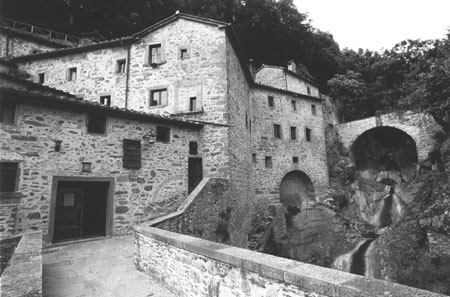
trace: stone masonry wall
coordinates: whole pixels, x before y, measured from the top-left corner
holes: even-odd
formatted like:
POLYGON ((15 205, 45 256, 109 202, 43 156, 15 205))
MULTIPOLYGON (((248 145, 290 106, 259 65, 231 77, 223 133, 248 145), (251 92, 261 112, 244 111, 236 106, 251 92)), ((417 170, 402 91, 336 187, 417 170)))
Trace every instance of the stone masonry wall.
POLYGON ((237 246, 247 246, 248 242, 248 233, 250 229, 254 200, 254 193, 252 177, 251 150, 251 100, 249 92, 249 86, 237 55, 229 39, 227 38, 227 94, 229 121, 230 125, 228 132, 229 146, 230 178, 233 201, 229 206, 232 210, 230 216, 230 234, 231 244, 237 246))
POLYGON ((144 271, 153 278, 159 281, 178 296, 188 297, 209 296, 223 297, 228 296, 245 296, 322 297, 328 296, 339 297, 357 296, 361 297, 380 296, 388 296, 405 297, 410 296, 437 297, 442 295, 409 287, 334 270, 234 247, 184 235, 173 233, 158 229, 141 227, 135 229, 135 263, 138 269, 144 271))
POLYGON ((408 112, 409 113, 400 114, 394 113, 381 115, 380 117, 373 117, 341 124, 335 126, 336 131, 338 134, 342 143, 346 149, 350 149, 355 140, 366 131, 380 126, 393 127, 401 130, 405 132, 414 139, 417 151, 419 162, 428 158, 428 154, 432 148, 434 142, 432 138, 435 130, 437 132, 437 125, 430 115, 420 114, 408 112))
POLYGON ((2 237, 31 230, 42 230, 46 235, 48 228, 52 184, 54 176, 80 177, 114 177, 113 235, 127 232, 132 224, 170 212, 177 208, 187 196, 187 167, 190 141, 199 141, 199 133, 194 130, 171 127, 170 143, 157 142, 150 144, 142 141, 144 135, 149 128, 155 129, 157 124, 143 121, 124 119, 112 116, 107 118, 107 135, 87 134, 86 121, 87 112, 61 110, 39 106, 20 104, 17 109, 17 120, 14 125, 0 124, 0 142, 2 150, 1 161, 19 161, 19 185, 18 190, 22 195, 18 209, 17 225, 2 231, 2 237), (138 170, 126 169, 122 167, 123 147, 123 139, 141 140, 142 167, 138 170), (81 162, 91 162, 92 166, 91 172, 81 172, 81 162), (55 140, 62 140, 61 152, 54 152, 55 140))
POLYGON ((7 57, 9 58, 27 55, 31 55, 33 50, 38 50, 41 52, 46 52, 55 50, 59 48, 58 46, 52 46, 45 43, 42 43, 28 39, 23 38, 16 36, 7 35, 6 33, 2 32, 0 34, 0 57, 4 58, 7 57))
POLYGON ((253 165, 254 185, 258 201, 266 200, 279 203, 279 187, 282 179, 290 171, 299 170, 305 173, 312 181, 316 194, 321 194, 328 186, 328 173, 325 146, 324 123, 320 101, 311 101, 291 96, 258 89, 254 89, 251 94, 253 104, 252 153, 256 155, 256 161, 253 165), (274 134, 274 124, 281 125, 281 139, 275 139, 274 134), (290 140, 290 126, 296 127, 297 133, 297 140, 290 140), (311 128, 311 142, 305 141, 305 127, 311 128), (272 167, 267 168, 265 164, 265 157, 272 157, 272 167), (268 107, 268 95, 274 96, 274 107, 268 107), (317 115, 311 115, 311 104, 316 104, 317 115), (291 99, 296 101, 297 111, 292 110, 291 99), (293 163, 293 157, 298 157, 298 164, 293 163))
POLYGON ((125 47, 114 47, 114 48, 94 50, 89 52, 67 55, 60 57, 53 57, 18 63, 20 69, 24 70, 31 75, 31 80, 38 82, 38 74, 43 72, 45 78, 44 85, 68 92, 79 96, 86 100, 99 102, 101 95, 111 95, 111 106, 125 107, 125 91, 126 73, 116 73, 116 60, 127 58, 127 51, 125 47), (68 74, 69 68, 77 67, 76 80, 68 81, 68 74))

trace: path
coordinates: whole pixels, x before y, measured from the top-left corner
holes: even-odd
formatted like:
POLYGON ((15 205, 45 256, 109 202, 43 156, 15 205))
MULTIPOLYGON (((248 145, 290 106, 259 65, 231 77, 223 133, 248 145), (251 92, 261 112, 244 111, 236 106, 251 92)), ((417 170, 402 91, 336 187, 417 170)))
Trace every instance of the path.
POLYGON ((145 274, 137 270, 133 262, 133 236, 122 236, 79 243, 73 243, 59 247, 55 247, 44 250, 43 259, 43 292, 45 297, 79 297, 84 296, 107 297, 120 297, 124 296, 143 297, 175 297, 175 295, 151 279, 145 274))

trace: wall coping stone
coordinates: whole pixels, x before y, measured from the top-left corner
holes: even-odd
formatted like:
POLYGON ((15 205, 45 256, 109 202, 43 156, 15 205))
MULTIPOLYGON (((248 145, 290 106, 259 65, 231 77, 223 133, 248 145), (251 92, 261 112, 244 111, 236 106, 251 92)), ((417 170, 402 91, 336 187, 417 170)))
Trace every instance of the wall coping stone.
POLYGON ((16 248, 10 260, 10 265, 3 271, 1 283, 2 296, 9 297, 32 296, 42 296, 42 232, 40 231, 23 234, 21 239, 16 248))
POLYGON ((153 227, 141 226, 135 226, 134 231, 142 235, 179 248, 197 254, 253 272, 269 278, 297 286, 303 290, 315 292, 334 297, 362 296, 407 297, 413 296, 420 297, 431 297, 446 296, 440 294, 410 287, 386 281, 369 278, 340 271, 300 262, 267 254, 252 251, 181 234, 171 232, 153 227))

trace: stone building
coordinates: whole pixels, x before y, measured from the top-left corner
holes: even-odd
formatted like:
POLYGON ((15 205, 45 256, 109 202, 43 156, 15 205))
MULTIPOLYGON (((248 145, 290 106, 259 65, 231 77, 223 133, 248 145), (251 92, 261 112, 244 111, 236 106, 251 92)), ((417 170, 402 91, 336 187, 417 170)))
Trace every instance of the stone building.
MULTIPOLYGON (((88 214, 77 223, 99 226, 101 235, 122 234, 134 224, 144 222, 176 209, 202 177, 228 179, 231 193, 228 197, 230 244, 246 246, 252 218, 256 208, 263 208, 272 203, 298 204, 324 192, 329 187, 325 146, 323 102, 317 85, 312 78, 298 74, 293 63, 289 63, 288 69, 265 65, 252 74, 231 25, 219 21, 178 13, 130 37, 30 54, 26 52, 9 53, 10 59, 0 61, 5 72, 19 74, 24 80, 2 73, 2 149, 1 162, 2 174, 11 168, 16 175, 14 189, 7 190, 14 201, 1 207, 2 235, 37 229, 45 231, 47 244, 63 239, 57 237, 59 207, 78 205, 77 195, 93 195, 98 192, 105 197, 102 203, 91 207, 101 209, 107 214, 97 222, 88 214), (128 149, 132 160, 139 151, 140 167, 126 166, 128 149), (95 132, 89 131, 91 123, 95 132)), ((68 239, 90 236, 78 225, 81 235, 70 235, 68 239)), ((89 210, 80 206, 77 211, 89 210)))

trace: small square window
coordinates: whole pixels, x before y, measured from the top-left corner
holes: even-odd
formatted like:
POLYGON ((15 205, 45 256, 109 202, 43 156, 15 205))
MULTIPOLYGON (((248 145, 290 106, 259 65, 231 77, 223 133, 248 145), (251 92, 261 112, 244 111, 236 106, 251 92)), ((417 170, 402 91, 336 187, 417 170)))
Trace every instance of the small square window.
POLYGON ((167 89, 157 89, 155 90, 151 90, 150 93, 150 100, 149 105, 152 106, 162 106, 167 105, 167 100, 168 94, 167 89))
POLYGON ((308 85, 307 88, 307 95, 311 96, 311 89, 308 85))
POLYGON ((106 130, 106 117, 104 117, 96 115, 88 115, 87 120, 87 132, 90 133, 101 134, 105 134, 106 130))
POLYGON ((16 190, 18 175, 18 163, 16 162, 0 162, 0 192, 15 192, 16 190))
POLYGON ((273 125, 274 129, 274 137, 278 139, 281 139, 282 135, 281 134, 281 126, 277 124, 275 124, 273 125))
POLYGON ((77 78, 77 68, 75 67, 71 68, 69 68, 68 73, 68 81, 75 81, 77 78))
POLYGON ((126 59, 120 59, 116 61, 116 73, 125 73, 126 69, 126 59))
POLYGON ((292 160, 294 164, 298 164, 299 162, 299 158, 296 156, 294 156, 292 160))
POLYGON ((297 109, 296 101, 295 100, 291 100, 292 111, 296 111, 297 109))
POLYGON ((312 115, 316 115, 316 105, 312 104, 311 107, 311 111, 312 115))
POLYGON ((7 101, 3 99, 0 96, 0 122, 9 124, 13 124, 15 119, 16 102, 12 101, 7 101))
POLYGON ((310 142, 311 140, 311 131, 312 133, 311 129, 307 128, 305 128, 305 135, 306 141, 310 142))
POLYGON ((80 171, 85 172, 91 172, 91 162, 82 162, 82 170, 80 171))
POLYGON ((170 142, 170 128, 161 126, 157 126, 156 141, 161 142, 170 142))
POLYGON ((297 138, 297 131, 296 127, 290 127, 290 139, 292 140, 296 140, 297 138))
POLYGON ((39 73, 38 76, 38 83, 40 84, 44 84, 45 80, 45 73, 39 73))
POLYGON ((197 103, 197 98, 195 97, 190 97, 189 106, 189 111, 196 111, 197 105, 196 107, 197 103))
POLYGON ((265 167, 268 168, 272 168, 273 166, 272 157, 268 156, 266 156, 265 159, 265 167))
POLYGON ((197 142, 193 141, 192 141, 190 142, 189 143, 189 154, 192 155, 197 155, 198 153, 198 146, 197 142))
POLYGON ((274 107, 274 97, 272 96, 268 96, 268 103, 269 107, 274 107))
POLYGON ((102 105, 111 106, 111 95, 104 95, 100 96, 100 104, 102 105))
POLYGON ((180 48, 180 59, 183 60, 189 58, 189 52, 187 48, 180 48))
POLYGON ((123 139, 123 167, 126 168, 133 169, 137 169, 141 168, 141 142, 136 140, 123 139))
POLYGON ((162 62, 162 48, 161 44, 154 44, 149 46, 149 59, 148 59, 151 65, 156 65, 162 62))

